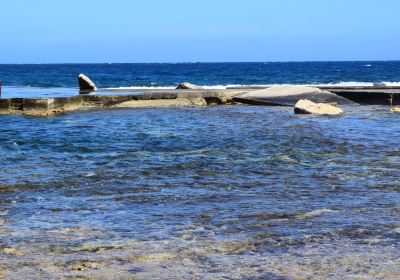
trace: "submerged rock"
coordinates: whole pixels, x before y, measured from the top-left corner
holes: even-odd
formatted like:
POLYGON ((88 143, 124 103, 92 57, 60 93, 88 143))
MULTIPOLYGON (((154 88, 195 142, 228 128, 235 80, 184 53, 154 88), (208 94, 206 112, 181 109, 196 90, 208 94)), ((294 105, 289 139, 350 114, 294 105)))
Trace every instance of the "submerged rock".
POLYGON ((326 115, 339 115, 343 113, 343 110, 334 106, 326 104, 320 103, 315 103, 309 100, 301 100, 296 103, 294 110, 296 114, 305 114, 326 115))
POLYGON ((176 88, 179 89, 202 89, 202 87, 189 83, 185 82, 186 83, 182 83, 176 88))
POLYGON ((90 78, 83 74, 80 74, 78 78, 79 88, 80 86, 80 91, 84 91, 89 92, 96 91, 97 89, 96 85, 95 84, 90 78))

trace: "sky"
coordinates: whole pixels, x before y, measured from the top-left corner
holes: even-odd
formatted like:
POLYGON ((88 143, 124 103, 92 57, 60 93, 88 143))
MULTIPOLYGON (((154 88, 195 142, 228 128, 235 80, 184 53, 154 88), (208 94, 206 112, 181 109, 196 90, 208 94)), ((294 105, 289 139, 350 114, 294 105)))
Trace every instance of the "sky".
POLYGON ((230 62, 313 61, 379 60, 400 60, 400 0, 140 0, 0 0, 0 63, 105 63, 154 62, 230 62))

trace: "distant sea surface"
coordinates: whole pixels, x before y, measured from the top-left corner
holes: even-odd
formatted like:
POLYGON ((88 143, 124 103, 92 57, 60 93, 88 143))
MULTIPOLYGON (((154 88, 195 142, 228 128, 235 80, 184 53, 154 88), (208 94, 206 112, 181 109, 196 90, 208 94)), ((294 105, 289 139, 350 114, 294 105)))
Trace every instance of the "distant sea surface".
MULTIPOLYGON (((241 106, 237 105, 184 108, 96 110, 42 118, 10 115, 0 117, 0 279, 280 279, 400 279, 400 115, 391 113, 388 106, 342 106, 345 112, 341 117, 295 115, 290 107, 241 106)), ((4 96, 60 96, 77 94, 77 76, 81 71, 93 78, 100 87, 175 87, 179 82, 187 81, 211 87, 228 85, 281 84, 397 83, 400 79, 400 62, 359 62, 331 63, 154 64, 68 65, 0 65, 0 79, 5 83, 4 96)))
POLYGON ((318 84, 341 85, 372 85, 376 83, 383 83, 394 86, 400 86, 400 61, 375 62, 371 61, 356 62, 297 62, 245 63, 186 63, 170 64, 166 63, 154 64, 41 64, 27 65, 23 64, 7 65, 0 65, 0 79, 4 84, 3 97, 25 97, 68 96, 77 94, 77 77, 80 73, 84 73, 93 79, 99 87, 104 88, 126 87, 143 88, 173 88, 182 82, 189 82, 212 88, 224 88, 228 86, 253 85, 300 84, 307 84, 314 85, 318 84))

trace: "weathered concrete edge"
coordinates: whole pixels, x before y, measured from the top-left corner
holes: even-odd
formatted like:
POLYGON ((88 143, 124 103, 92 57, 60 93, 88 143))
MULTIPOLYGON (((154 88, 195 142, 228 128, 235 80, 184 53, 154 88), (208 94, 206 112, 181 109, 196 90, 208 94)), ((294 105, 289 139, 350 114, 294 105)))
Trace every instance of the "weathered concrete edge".
MULTIPOLYGON (((22 98, 0 99, 0 115, 18 114, 36 116, 48 116, 82 110, 90 110, 102 108, 146 108, 153 107, 155 108, 168 106, 172 107, 193 106, 236 104, 242 104, 272 106, 293 106, 278 99, 243 99, 239 95, 249 92, 249 89, 239 90, 231 90, 149 90, 139 93, 135 92, 125 95, 82 95, 71 97, 47 98, 22 98), (168 100, 168 102, 156 102, 161 100, 168 100)), ((360 104, 395 105, 400 105, 400 92, 390 92, 379 90, 371 91, 367 90, 363 91, 347 90, 333 90, 332 93, 360 104)))
POLYGON ((142 94, 122 95, 82 95, 74 97, 44 98, 22 98, 0 99, 0 115, 16 115, 47 116, 82 110, 90 110, 102 108, 141 108, 175 106, 197 106, 217 104, 220 105, 236 103, 232 100, 235 95, 245 93, 242 91, 227 91, 223 92, 219 91, 189 91, 177 92, 151 92, 142 94), (170 102, 163 102, 161 106, 159 100, 167 100, 170 102), (129 101, 139 101, 134 104, 129 105, 129 101), (189 102, 181 102, 186 99, 189 102))
POLYGON ((375 91, 369 90, 357 91, 359 90, 331 90, 330 92, 359 104, 366 105, 400 105, 400 93, 396 92, 376 90, 375 91))

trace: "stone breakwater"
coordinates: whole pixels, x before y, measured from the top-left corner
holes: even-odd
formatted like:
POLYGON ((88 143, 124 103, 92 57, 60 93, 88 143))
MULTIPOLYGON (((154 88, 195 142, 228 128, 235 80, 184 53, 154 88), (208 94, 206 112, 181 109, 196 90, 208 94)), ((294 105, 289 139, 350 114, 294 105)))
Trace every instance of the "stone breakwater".
POLYGON ((0 115, 17 114, 35 116, 48 116, 82 110, 89 110, 107 108, 148 108, 223 105, 245 104, 250 105, 279 106, 294 106, 300 100, 307 100, 317 103, 323 103, 333 105, 400 105, 400 88, 332 88, 326 89, 298 86, 279 86, 265 89, 247 88, 238 88, 214 90, 206 89, 177 89, 173 90, 159 89, 132 90, 116 89, 99 89, 92 92, 78 95, 74 97, 44 98, 22 98, 0 99, 0 115))

